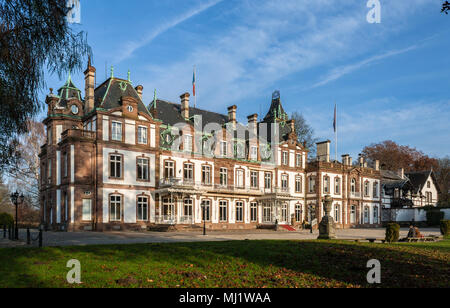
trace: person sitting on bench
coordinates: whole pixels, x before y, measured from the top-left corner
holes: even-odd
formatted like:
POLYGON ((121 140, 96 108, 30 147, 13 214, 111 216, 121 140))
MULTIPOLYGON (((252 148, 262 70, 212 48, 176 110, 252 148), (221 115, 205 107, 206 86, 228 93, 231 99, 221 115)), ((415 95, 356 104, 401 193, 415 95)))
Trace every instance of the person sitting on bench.
POLYGON ((409 228, 409 232, 407 238, 416 238, 416 230, 414 226, 412 224, 409 228))
POLYGON ((420 232, 419 228, 416 227, 414 228, 415 232, 415 237, 418 238, 424 238, 424 237, 420 232))

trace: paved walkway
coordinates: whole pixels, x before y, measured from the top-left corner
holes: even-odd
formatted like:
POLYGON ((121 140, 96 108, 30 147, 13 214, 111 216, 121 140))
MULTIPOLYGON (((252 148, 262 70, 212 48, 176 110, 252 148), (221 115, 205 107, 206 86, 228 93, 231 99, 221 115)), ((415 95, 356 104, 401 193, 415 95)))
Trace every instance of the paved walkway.
MULTIPOLYGON (((198 232, 170 232, 166 233, 148 232, 137 233, 135 232, 107 232, 103 233, 91 232, 78 232, 74 233, 54 232, 44 232, 43 241, 44 246, 75 246, 96 245, 119 244, 154 243, 193 242, 216 241, 245 240, 306 240, 317 239, 318 235, 318 230, 311 235, 309 231, 289 232, 280 232, 257 230, 248 231, 210 232, 205 236, 198 232)), ((385 229, 350 229, 346 230, 338 230, 337 235, 339 239, 347 239, 384 238, 385 234, 385 229)), ((426 236, 431 235, 440 235, 439 229, 421 229, 421 233, 426 236)), ((409 229, 401 229, 401 237, 406 237, 409 229)), ((26 239, 26 234, 25 230, 20 230, 20 239, 26 239)), ((37 238, 37 231, 32 231, 32 236, 37 238)), ((33 242, 33 246, 37 247, 37 242, 33 242)), ((0 241, 0 248, 3 246, 0 241)))

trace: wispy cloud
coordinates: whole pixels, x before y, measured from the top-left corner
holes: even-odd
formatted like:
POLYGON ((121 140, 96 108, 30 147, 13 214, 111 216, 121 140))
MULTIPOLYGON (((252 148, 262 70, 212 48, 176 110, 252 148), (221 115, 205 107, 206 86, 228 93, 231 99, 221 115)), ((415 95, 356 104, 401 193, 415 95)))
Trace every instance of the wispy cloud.
POLYGON ((403 49, 395 50, 390 51, 379 55, 373 56, 359 62, 353 64, 342 66, 335 68, 323 77, 322 77, 320 81, 312 85, 310 88, 316 88, 327 84, 333 81, 335 81, 346 75, 350 74, 365 67, 373 64, 385 59, 402 54, 403 54, 418 48, 417 44, 403 49))
POLYGON ((125 43, 125 46, 122 51, 115 60, 115 63, 119 63, 131 57, 135 51, 151 43, 155 39, 162 34, 186 21, 190 19, 216 5, 224 0, 212 0, 207 2, 206 2, 199 6, 167 22, 160 25, 154 29, 144 37, 142 39, 125 43))

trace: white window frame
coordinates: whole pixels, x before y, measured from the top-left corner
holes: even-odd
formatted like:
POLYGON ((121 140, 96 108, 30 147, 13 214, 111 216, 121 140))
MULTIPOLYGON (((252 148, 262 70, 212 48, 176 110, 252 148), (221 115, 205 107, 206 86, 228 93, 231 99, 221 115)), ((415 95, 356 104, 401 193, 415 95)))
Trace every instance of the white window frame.
POLYGON ((184 138, 184 146, 183 148, 185 152, 193 152, 193 136, 191 135, 185 135, 184 138))
POLYGON ((143 157, 139 157, 138 159, 137 157, 137 179, 141 181, 149 181, 149 176, 150 160, 147 158, 143 157), (139 177, 139 169, 141 172, 141 177, 139 177))
POLYGON ((252 189, 257 189, 259 187, 258 178, 258 172, 256 171, 251 171, 250 176, 250 185, 252 189))
POLYGON ((118 222, 122 221, 122 209, 123 197, 120 195, 110 195, 109 202, 109 207, 110 221, 113 222, 118 222), (114 204, 115 208, 114 214, 113 216, 112 207, 114 204), (117 205, 119 210, 117 213, 117 205), (119 219, 117 219, 117 214, 119 217, 119 219), (111 199, 116 198, 114 201, 111 199))
POLYGON ((228 169, 226 168, 220 168, 220 186, 225 187, 229 186, 228 185, 228 169))
POLYGON ((237 201, 236 204, 236 217, 235 221, 238 223, 243 223, 244 221, 244 202, 240 201, 237 201))
POLYGON ((82 202, 82 221, 92 221, 92 199, 83 199, 82 202))
POLYGON ((302 183, 303 185, 302 177, 300 176, 296 176, 296 183, 295 187, 296 193, 301 193, 303 192, 302 185, 303 187, 302 183))
POLYGON ((137 205, 137 220, 140 221, 148 221, 149 219, 149 214, 148 216, 149 210, 149 200, 148 196, 138 196, 137 205), (138 217, 141 216, 141 218, 138 217))
POLYGON ((236 185, 234 185, 238 188, 244 188, 245 186, 244 179, 245 175, 245 171, 241 169, 237 169, 239 170, 236 170, 236 185))
POLYGON ((250 207, 250 221, 253 222, 253 223, 258 221, 258 203, 256 202, 251 202, 250 207))
POLYGON ((122 172, 123 156, 118 154, 110 154, 109 161, 110 159, 110 178, 121 179, 122 177, 122 172), (114 168, 112 168, 112 164, 114 164, 114 168), (119 176, 117 173, 116 175, 117 171, 119 171, 119 176), (117 168, 117 165, 119 165, 119 168, 117 168), (115 158, 114 160, 112 159, 115 158))
POLYGON ((138 144, 148 145, 148 128, 145 126, 138 126, 138 144))
POLYGON ((114 121, 112 121, 111 124, 111 140, 114 141, 122 141, 123 139, 123 127, 122 122, 114 121))
POLYGON ((220 146, 220 155, 223 157, 227 157, 228 155, 228 142, 224 141, 221 141, 220 146))
POLYGON ((219 222, 227 222, 228 220, 228 201, 222 200, 220 201, 219 202, 219 222))

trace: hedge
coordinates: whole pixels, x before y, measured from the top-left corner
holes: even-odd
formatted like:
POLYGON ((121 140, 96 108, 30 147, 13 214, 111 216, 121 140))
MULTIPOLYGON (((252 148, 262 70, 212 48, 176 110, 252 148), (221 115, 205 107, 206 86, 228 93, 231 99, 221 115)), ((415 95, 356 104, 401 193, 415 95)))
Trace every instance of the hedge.
POLYGON ((450 234, 450 220, 442 220, 440 226, 440 228, 442 235, 447 236, 449 236, 450 234))
POLYGON ((7 213, 0 213, 0 228, 4 228, 3 227, 5 224, 7 227, 15 225, 14 224, 14 220, 13 216, 7 213))
POLYGON ((397 242, 399 241, 400 235, 400 225, 395 223, 388 223, 386 229, 386 242, 390 243, 397 242))
POLYGON ((441 221, 445 218, 444 217, 445 213, 440 211, 441 210, 429 210, 426 215, 427 221, 428 226, 439 226, 441 221))

